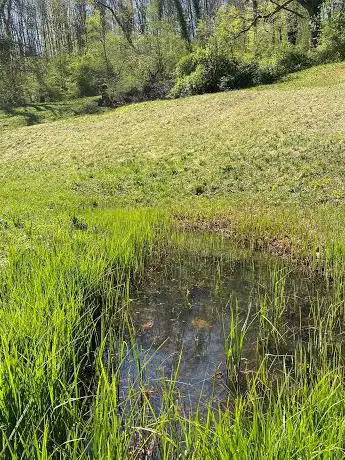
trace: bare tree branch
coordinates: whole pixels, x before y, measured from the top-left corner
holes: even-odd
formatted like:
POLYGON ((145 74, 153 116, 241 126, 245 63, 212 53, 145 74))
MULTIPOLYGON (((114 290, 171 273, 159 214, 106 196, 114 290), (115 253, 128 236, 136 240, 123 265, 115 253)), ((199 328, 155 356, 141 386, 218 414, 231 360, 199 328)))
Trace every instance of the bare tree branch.
MULTIPOLYGON (((302 14, 287 7, 285 5, 282 9, 291 13, 292 13, 297 16, 303 19, 306 19, 306 17, 302 15, 302 14)), ((277 6, 279 6, 281 5, 274 0, 270 0, 270 2, 277 6)))
POLYGON ((248 26, 244 28, 236 34, 234 38, 236 39, 244 33, 248 32, 249 31, 256 25, 259 20, 267 21, 276 14, 282 10, 286 9, 288 5, 289 5, 295 0, 287 0, 282 4, 275 3, 275 2, 271 0, 271 2, 277 5, 277 6, 274 10, 269 13, 263 15, 261 14, 257 15, 248 26))
POLYGON ((135 49, 135 47, 133 43, 131 35, 128 31, 120 17, 117 13, 115 9, 110 6, 106 1, 100 0, 93 0, 96 5, 102 7, 106 9, 110 12, 117 23, 121 29, 129 45, 134 49, 135 49))

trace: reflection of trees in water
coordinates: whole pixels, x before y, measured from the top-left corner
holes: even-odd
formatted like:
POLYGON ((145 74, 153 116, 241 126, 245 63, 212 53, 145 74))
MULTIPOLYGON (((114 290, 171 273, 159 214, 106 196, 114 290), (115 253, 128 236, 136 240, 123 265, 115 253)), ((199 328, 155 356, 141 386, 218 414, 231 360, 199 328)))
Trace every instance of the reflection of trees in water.
MULTIPOLYGON (((166 372, 172 372, 179 364, 181 379, 189 383, 194 380, 203 380, 208 367, 208 350, 217 335, 217 317, 216 313, 217 299, 212 296, 210 287, 194 285, 189 281, 190 288, 186 290, 184 282, 180 288, 172 287, 168 284, 161 282, 159 291, 155 289, 152 297, 145 292, 146 302, 135 302, 136 320, 142 324, 150 318, 153 322, 153 327, 149 330, 142 331, 138 337, 138 344, 144 348, 157 347, 164 342, 163 347, 158 350, 159 359, 166 372), (180 362, 180 352, 184 353, 180 362)), ((211 358, 223 361, 223 346, 213 347, 214 353, 211 358)), ((209 283, 211 277, 207 277, 209 283)), ((157 369, 159 374, 161 369, 157 369)))
MULTIPOLYGON (((141 359, 145 360, 154 354, 147 368, 147 374, 157 380, 164 375, 168 378, 179 365, 179 378, 183 384, 187 385, 196 396, 200 393, 201 387, 207 388, 209 393, 212 385, 212 376, 224 361, 224 337, 227 333, 230 321, 230 311, 238 300, 240 320, 246 317, 249 303, 253 300, 252 315, 257 313, 255 302, 258 293, 270 297, 275 294, 270 279, 270 270, 273 266, 254 258, 247 260, 234 260, 218 257, 207 258, 187 255, 184 259, 180 259, 178 264, 165 266, 155 272, 151 271, 149 277, 143 281, 141 290, 136 293, 136 299, 132 304, 133 319, 137 330, 137 343, 142 350, 141 359), (151 327, 143 328, 148 322, 151 327), (180 361, 181 350, 183 354, 180 361)), ((286 285, 286 298, 296 299, 296 292, 301 296, 311 288, 302 277, 291 274, 291 266, 286 285)), ((243 350, 243 357, 249 360, 244 363, 244 367, 254 368, 258 329, 253 325, 247 336, 243 350)), ((286 267, 283 267, 282 275, 287 273, 286 267)))

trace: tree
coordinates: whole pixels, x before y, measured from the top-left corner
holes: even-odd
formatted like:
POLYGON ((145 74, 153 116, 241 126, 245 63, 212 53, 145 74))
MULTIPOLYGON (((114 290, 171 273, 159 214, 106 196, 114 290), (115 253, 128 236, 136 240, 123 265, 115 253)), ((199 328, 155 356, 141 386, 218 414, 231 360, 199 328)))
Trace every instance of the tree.
POLYGON ((324 2, 324 0, 297 0, 300 5, 306 10, 309 16, 310 20, 310 41, 311 47, 315 48, 318 45, 321 27, 320 18, 321 9, 324 2))

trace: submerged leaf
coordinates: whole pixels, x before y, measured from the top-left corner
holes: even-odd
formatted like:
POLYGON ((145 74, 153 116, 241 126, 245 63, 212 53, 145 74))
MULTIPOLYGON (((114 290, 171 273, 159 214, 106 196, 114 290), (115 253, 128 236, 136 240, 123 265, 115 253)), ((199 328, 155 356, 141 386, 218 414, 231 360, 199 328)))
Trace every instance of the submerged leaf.
POLYGON ((200 329, 207 329, 212 327, 209 322, 205 321, 207 320, 199 319, 194 319, 192 322, 192 324, 195 328, 200 329))

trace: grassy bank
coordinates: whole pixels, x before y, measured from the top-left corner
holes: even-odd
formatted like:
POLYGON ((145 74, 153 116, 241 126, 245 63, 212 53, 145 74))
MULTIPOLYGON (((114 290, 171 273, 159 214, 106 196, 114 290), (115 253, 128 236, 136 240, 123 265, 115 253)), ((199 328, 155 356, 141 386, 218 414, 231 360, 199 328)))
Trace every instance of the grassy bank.
POLYGON ((30 126, 43 123, 50 122, 75 116, 101 112, 105 110, 99 107, 98 106, 98 97, 84 97, 86 98, 76 99, 68 101, 39 103, 23 106, 12 106, 10 105, 0 106, 0 130, 3 131, 18 128, 24 126, 30 126))
POLYGON ((42 222, 53 225, 67 214, 66 222, 74 216, 81 217, 85 211, 95 209, 111 209, 124 206, 167 208, 173 210, 179 222, 186 221, 202 228, 224 229, 240 240, 264 247, 281 245, 284 252, 309 253, 311 248, 336 246, 335 251, 342 251, 343 237, 342 214, 345 201, 344 152, 344 126, 345 114, 342 102, 345 90, 345 65, 341 63, 311 69, 290 76, 286 82, 257 89, 201 96, 174 101, 160 101, 129 106, 99 115, 91 115, 13 130, 4 131, 0 134, 2 219, 9 225, 24 224, 31 227, 42 222))
POLYGON ((0 373, 1 455, 5 458, 150 458, 158 453, 161 458, 296 458, 343 458, 345 395, 343 384, 342 324, 344 317, 343 291, 345 187, 343 163, 345 136, 345 65, 339 64, 312 69, 293 76, 286 82, 264 88, 128 106, 115 111, 16 129, 8 127, 0 132, 0 236, 0 288, 1 318, 0 373), (283 286, 279 284, 273 299, 258 298, 261 333, 257 370, 246 380, 244 392, 236 385, 241 357, 242 323, 234 317, 224 349, 228 368, 229 399, 224 410, 186 418, 175 400, 174 379, 167 383, 161 414, 155 415, 144 387, 132 393, 129 412, 124 412, 118 394, 119 368, 124 355, 133 345, 126 304, 131 281, 171 247, 175 227, 197 230, 213 230, 229 236, 240 245, 270 251, 318 269, 330 283, 327 305, 310 298, 308 305, 308 326, 291 356, 279 360, 279 373, 271 379, 270 356, 279 356, 289 321, 284 316, 283 286), (104 356, 114 355, 115 363, 104 356))

